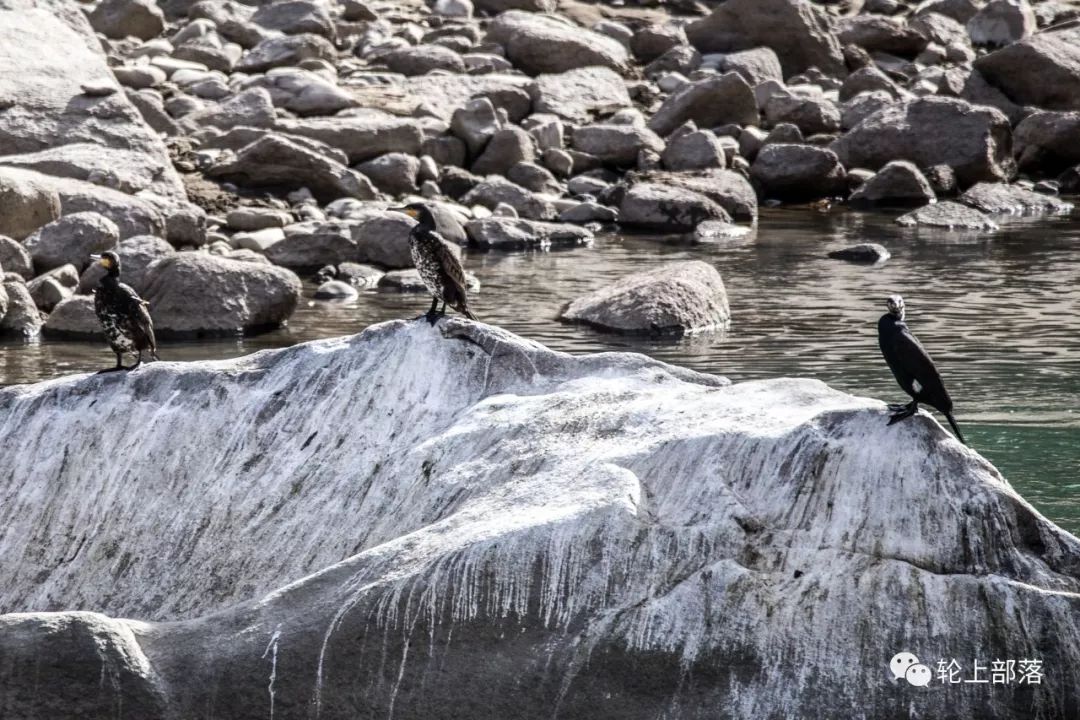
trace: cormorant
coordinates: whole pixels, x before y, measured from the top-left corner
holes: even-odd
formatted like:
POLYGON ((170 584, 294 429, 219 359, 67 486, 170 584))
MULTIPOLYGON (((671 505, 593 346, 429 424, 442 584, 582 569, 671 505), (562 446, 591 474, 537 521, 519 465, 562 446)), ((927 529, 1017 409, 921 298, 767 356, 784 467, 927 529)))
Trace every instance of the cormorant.
POLYGON ((158 360, 152 320, 148 310, 148 303, 140 298, 134 289, 120 281, 121 262, 116 253, 109 251, 93 257, 107 272, 95 292, 95 312, 101 323, 105 336, 117 358, 116 366, 103 371, 133 370, 141 365, 143 352, 148 350, 152 358, 158 360), (124 353, 138 354, 134 365, 124 366, 122 362, 124 353))
POLYGON ((887 299, 888 312, 878 320, 879 347, 885 359, 901 388, 913 398, 908 405, 890 405, 889 409, 894 412, 889 421, 889 426, 917 413, 919 403, 927 404, 944 414, 957 437, 962 443, 966 443, 952 414, 953 402, 933 361, 919 341, 909 330, 905 321, 905 307, 903 297, 894 294, 887 299))
POLYGON ((468 307, 465 274, 459 260, 450 250, 445 241, 437 232, 435 220, 430 210, 421 202, 394 209, 418 220, 409 235, 411 257, 425 285, 433 296, 432 306, 424 316, 432 326, 440 316, 444 316, 447 304, 470 319, 477 320, 468 307), (442 304, 441 310, 437 310, 440 300, 442 304))

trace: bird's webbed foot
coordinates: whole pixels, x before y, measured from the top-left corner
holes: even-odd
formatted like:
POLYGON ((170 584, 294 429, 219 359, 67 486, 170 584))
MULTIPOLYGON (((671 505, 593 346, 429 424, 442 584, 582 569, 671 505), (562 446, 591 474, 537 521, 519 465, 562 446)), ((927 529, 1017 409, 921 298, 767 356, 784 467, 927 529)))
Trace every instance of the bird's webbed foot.
POLYGON ((917 411, 917 406, 914 402, 906 406, 901 411, 896 413, 891 416, 887 424, 890 426, 905 419, 914 415, 917 411))
POLYGON ((95 374, 104 374, 111 373, 126 369, 128 369, 121 365, 122 366, 117 366, 111 367, 97 371, 95 374))
POLYGON ((434 326, 438 320, 443 316, 437 312, 430 311, 423 316, 428 321, 429 325, 434 326))

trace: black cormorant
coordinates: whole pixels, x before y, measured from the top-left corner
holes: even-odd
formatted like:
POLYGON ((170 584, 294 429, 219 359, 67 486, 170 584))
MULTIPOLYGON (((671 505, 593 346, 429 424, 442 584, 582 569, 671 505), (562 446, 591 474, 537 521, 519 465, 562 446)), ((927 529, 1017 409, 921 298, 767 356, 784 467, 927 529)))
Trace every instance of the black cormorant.
POLYGON ((944 414, 957 437, 962 443, 966 444, 952 413, 953 402, 933 361, 919 341, 909 330, 905 321, 905 308, 903 298, 896 294, 887 299, 888 312, 878 320, 879 345, 883 356, 902 389, 913 398, 908 405, 891 405, 890 410, 894 412, 889 421, 889 425, 911 416, 917 412, 919 403, 927 404, 944 414))
POLYGON ((134 289, 120 281, 120 258, 113 252, 106 252, 94 257, 107 272, 95 292, 95 312, 101 323, 105 336, 117 358, 116 366, 103 371, 133 370, 141 365, 143 352, 147 351, 157 361, 156 346, 152 320, 148 310, 148 303, 140 298, 134 289), (122 362, 124 353, 138 354, 134 365, 124 366, 122 362))
POLYGON ((433 296, 431 307, 424 317, 433 325, 445 312, 447 304, 470 319, 477 320, 468 307, 465 274, 460 262, 436 230, 435 220, 430 210, 423 203, 415 203, 395 210, 418 220, 409 235, 411 258, 422 280, 433 296), (438 310, 438 305, 441 300, 443 309, 438 310))

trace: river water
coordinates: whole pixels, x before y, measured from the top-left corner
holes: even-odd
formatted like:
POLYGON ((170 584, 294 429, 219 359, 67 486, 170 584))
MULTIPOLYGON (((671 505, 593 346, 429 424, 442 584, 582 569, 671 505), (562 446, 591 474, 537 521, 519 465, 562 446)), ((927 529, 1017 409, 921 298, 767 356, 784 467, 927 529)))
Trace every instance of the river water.
MULTIPOLYGON (((899 228, 889 214, 764 208, 755 237, 693 245, 646 237, 602 236, 590 247, 551 251, 466 253, 465 264, 483 283, 471 304, 480 318, 559 350, 576 353, 610 350, 636 350, 669 362, 740 380, 788 376, 815 377, 841 390, 894 402, 906 401, 880 356, 876 342, 876 320, 884 311, 884 297, 897 291, 905 296, 910 326, 934 356, 955 401, 957 418, 970 444, 987 456, 1035 507, 1073 533, 1080 534, 1080 215, 1070 218, 1017 219, 1003 222, 1000 232, 976 235, 899 228), (728 333, 662 341, 611 335, 560 323, 556 316, 565 302, 628 273, 684 258, 712 262, 723 274, 733 314, 728 333), (859 242, 880 242, 894 255, 882 266, 863 266, 827 259, 826 252, 859 242)), ((287 327, 258 337, 163 344, 160 354, 170 360, 225 358, 314 339, 353 333, 375 322, 421 314, 430 303, 423 296, 367 292, 348 304, 312 300, 314 285, 305 283, 305 298, 287 327)), ((104 345, 77 342, 0 340, 0 384, 28 382, 110 366, 114 358, 104 345)))

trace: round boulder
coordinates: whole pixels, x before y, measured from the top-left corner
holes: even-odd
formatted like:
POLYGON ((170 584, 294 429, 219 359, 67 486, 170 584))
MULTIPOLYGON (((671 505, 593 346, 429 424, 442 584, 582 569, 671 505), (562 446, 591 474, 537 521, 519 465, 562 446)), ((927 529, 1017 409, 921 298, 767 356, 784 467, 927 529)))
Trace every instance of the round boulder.
POLYGON ((95 212, 80 212, 67 215, 42 227, 24 241, 24 246, 31 255, 36 271, 40 273, 69 263, 80 269, 91 263, 90 255, 108 250, 116 246, 120 236, 119 228, 113 221, 95 212))
POLYGON ((730 313, 726 292, 720 273, 711 265, 700 261, 670 263, 657 269, 632 274, 572 302, 561 312, 560 319, 566 322, 584 323, 601 330, 626 334, 675 335, 725 328, 729 321, 730 313))
POLYGON ((287 269, 264 264, 238 261, 200 253, 180 253, 156 260, 146 269, 144 298, 149 302, 158 335, 189 336, 232 335, 242 332, 252 333, 277 328, 291 316, 299 301, 302 287, 299 278, 287 269))

